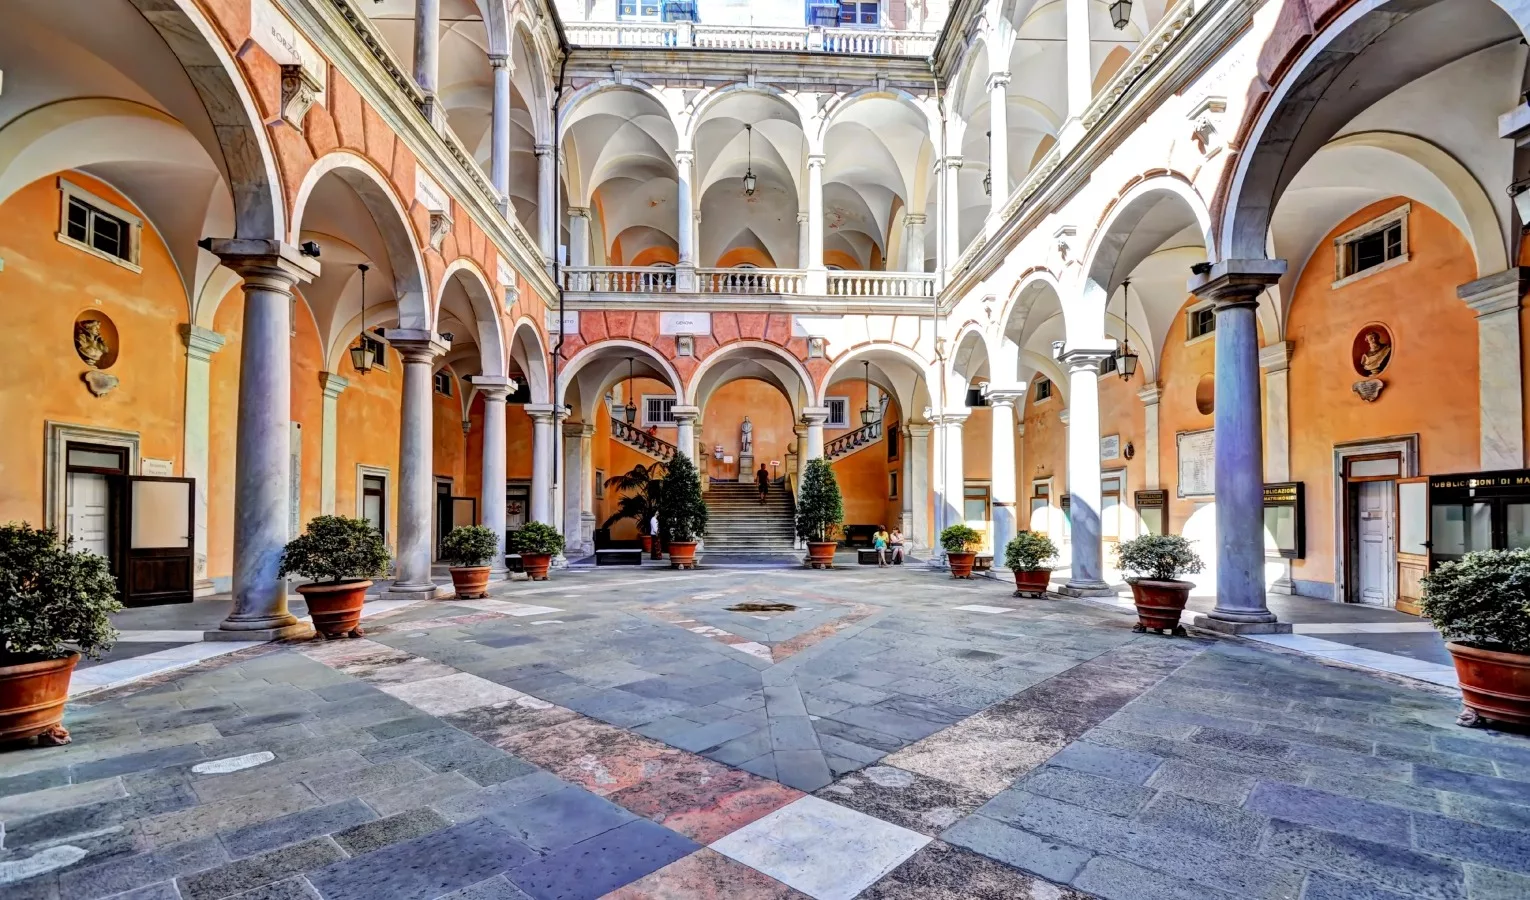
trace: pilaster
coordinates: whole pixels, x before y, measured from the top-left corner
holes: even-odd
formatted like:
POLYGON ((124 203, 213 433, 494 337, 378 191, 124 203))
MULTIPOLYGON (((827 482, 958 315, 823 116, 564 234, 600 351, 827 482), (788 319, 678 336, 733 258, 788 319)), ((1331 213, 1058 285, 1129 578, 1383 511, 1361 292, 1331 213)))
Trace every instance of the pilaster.
POLYGON ((1525 465, 1524 416, 1523 409, 1524 388, 1521 367, 1522 336, 1520 326, 1520 311, 1526 292, 1530 287, 1530 267, 1515 267, 1460 286, 1456 292, 1477 317, 1479 344, 1479 401, 1480 433, 1479 465, 1482 470, 1519 469, 1525 465))
POLYGON ((224 336, 206 328, 184 323, 180 328, 187 357, 182 475, 195 479, 194 592, 196 596, 207 596, 215 591, 208 573, 207 526, 208 512, 210 422, 210 360, 225 344, 224 336))
POLYGON ((317 374, 322 391, 321 412, 321 464, 320 468, 321 486, 320 510, 322 514, 333 515, 336 511, 337 476, 338 398, 349 385, 347 378, 329 372, 322 371, 317 374))

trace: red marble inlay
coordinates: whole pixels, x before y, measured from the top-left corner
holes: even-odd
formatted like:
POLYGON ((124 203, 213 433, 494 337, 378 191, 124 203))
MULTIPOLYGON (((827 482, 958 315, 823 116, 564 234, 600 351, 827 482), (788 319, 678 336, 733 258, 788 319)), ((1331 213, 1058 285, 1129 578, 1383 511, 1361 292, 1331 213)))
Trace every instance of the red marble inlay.
POLYGON ((803 793, 772 781, 689 754, 668 761, 662 772, 639 784, 610 794, 607 798, 632 812, 665 826, 703 844, 708 844, 800 798, 803 793))
POLYGON ((728 858, 708 848, 704 848, 604 896, 600 900, 807 900, 805 895, 743 864, 728 858))
POLYGON ((578 784, 593 792, 605 796, 641 783, 672 766, 677 758, 689 754, 607 724, 582 718, 556 726, 510 736, 498 745, 568 781, 578 784))

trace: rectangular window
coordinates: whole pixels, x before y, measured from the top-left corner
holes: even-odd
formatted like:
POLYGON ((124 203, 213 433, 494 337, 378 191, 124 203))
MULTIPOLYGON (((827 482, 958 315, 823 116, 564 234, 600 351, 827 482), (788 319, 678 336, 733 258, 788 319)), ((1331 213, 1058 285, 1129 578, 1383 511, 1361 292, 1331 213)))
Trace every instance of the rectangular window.
POLYGON ((1211 304, 1194 308, 1186 312, 1187 324, 1187 340, 1198 338, 1213 333, 1216 325, 1215 308, 1211 304))
POLYGON ((138 265, 138 231, 142 221, 128 211, 94 195, 64 178, 59 178, 58 183, 63 199, 58 240, 136 271, 141 271, 138 265))
POLYGON ((386 534, 386 476, 375 474, 363 474, 361 481, 361 517, 381 534, 386 534))
POLYGON ((849 424, 848 412, 849 406, 849 401, 847 397, 828 397, 825 404, 829 411, 828 418, 825 425, 830 428, 847 428, 849 424))
POLYGON ((386 345, 381 341, 369 335, 363 335, 362 340, 371 356, 374 367, 386 370, 387 362, 386 345))
POLYGON ((988 485, 980 485, 966 484, 964 488, 964 519, 968 522, 986 522, 989 518, 989 512, 990 490, 988 485))
POLYGON ((839 25, 844 26, 876 26, 879 22, 879 3, 874 0, 846 0, 839 4, 839 25))
POLYGON ((1034 382, 1033 387, 1035 402, 1041 402, 1051 398, 1053 391, 1053 385, 1049 379, 1039 378, 1034 382))
POLYGON ((644 417, 643 425, 650 425, 673 424, 675 420, 672 411, 677 402, 673 396, 662 397, 645 395, 643 399, 644 417))
POLYGON ((1335 288, 1407 261, 1409 257, 1407 246, 1407 222, 1411 204, 1404 205, 1357 227, 1335 239, 1335 288))
POLYGON ((444 369, 434 373, 434 389, 436 393, 449 397, 452 397, 452 374, 447 370, 444 369))
POLYGON ((1115 354, 1102 360, 1099 365, 1099 373, 1103 375, 1115 373, 1118 369, 1118 358, 1115 354))

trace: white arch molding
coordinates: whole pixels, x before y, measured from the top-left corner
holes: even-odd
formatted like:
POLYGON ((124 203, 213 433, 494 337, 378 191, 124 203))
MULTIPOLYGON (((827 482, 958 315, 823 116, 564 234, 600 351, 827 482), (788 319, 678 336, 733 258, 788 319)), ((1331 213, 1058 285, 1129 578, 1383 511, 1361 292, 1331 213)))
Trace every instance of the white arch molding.
POLYGON ((692 375, 684 393, 687 405, 698 406, 699 390, 706 375, 716 366, 739 356, 741 351, 757 350, 775 357, 775 361, 785 363, 796 375, 803 392, 802 406, 817 407, 821 399, 815 387, 815 382, 800 361, 788 351, 776 344, 754 340, 740 340, 723 345, 705 358, 692 375))
POLYGON ((602 358, 621 360, 628 356, 640 356, 664 374, 676 398, 684 397, 683 380, 669 360, 651 346, 625 338, 609 338, 583 347, 560 368, 557 403, 561 406, 566 404, 568 388, 572 381, 585 367, 602 358), (620 351, 614 354, 610 351, 620 351))
POLYGON ((504 336, 501 319, 503 313, 496 299, 497 293, 480 267, 471 259, 463 257, 455 260, 444 271, 432 308, 432 321, 439 321, 441 304, 450 285, 457 275, 463 275, 464 288, 477 320, 477 333, 475 341, 479 348, 481 375, 504 376, 507 372, 507 361, 504 336))
POLYGON ((509 359, 521 367, 521 373, 527 380, 533 404, 546 404, 551 402, 551 393, 547 361, 548 355, 542 334, 530 317, 522 316, 514 324, 509 334, 509 359))

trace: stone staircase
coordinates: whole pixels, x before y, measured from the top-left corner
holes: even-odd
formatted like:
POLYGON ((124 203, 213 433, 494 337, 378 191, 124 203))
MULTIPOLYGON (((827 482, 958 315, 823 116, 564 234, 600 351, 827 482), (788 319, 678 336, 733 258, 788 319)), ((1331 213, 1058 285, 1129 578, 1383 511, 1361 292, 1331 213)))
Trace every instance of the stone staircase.
POLYGON ((784 486, 772 485, 765 505, 759 502, 757 487, 752 483, 728 483, 714 482, 708 486, 705 497, 709 512, 709 523, 704 539, 704 551, 709 554, 746 555, 777 555, 794 553, 793 499, 784 486))
POLYGON ((612 438, 659 461, 667 463, 678 450, 674 445, 643 430, 628 424, 622 419, 612 416, 610 421, 612 438))

